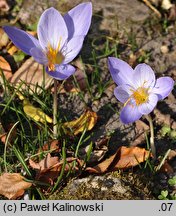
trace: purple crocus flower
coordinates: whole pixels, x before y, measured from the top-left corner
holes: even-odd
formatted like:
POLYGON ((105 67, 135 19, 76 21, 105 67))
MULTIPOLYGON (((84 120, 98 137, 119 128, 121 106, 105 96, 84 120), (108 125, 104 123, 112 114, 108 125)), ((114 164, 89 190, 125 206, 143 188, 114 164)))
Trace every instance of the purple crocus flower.
POLYGON ((146 115, 150 113, 156 106, 158 101, 163 99, 167 97, 173 89, 174 83, 173 79, 169 77, 162 77, 156 80, 154 72, 151 67, 144 63, 136 66, 134 70, 125 62, 119 59, 112 57, 108 57, 108 66, 112 77, 114 81, 118 86, 115 88, 114 93, 116 97, 120 102, 125 103, 120 114, 120 118, 122 122, 126 124, 134 122, 142 117, 142 115, 146 115))
POLYGON ((52 7, 44 11, 40 18, 38 25, 37 32, 38 36, 38 40, 26 32, 14 27, 6 26, 3 27, 4 30, 15 45, 20 49, 27 54, 32 56, 37 62, 45 66, 46 66, 46 72, 55 79, 62 80, 66 79, 75 72, 75 68, 72 65, 68 64, 70 62, 77 56, 81 49, 83 44, 84 39, 89 29, 91 23, 92 11, 92 5, 90 2, 80 4, 71 10, 63 16, 55 9, 52 7))

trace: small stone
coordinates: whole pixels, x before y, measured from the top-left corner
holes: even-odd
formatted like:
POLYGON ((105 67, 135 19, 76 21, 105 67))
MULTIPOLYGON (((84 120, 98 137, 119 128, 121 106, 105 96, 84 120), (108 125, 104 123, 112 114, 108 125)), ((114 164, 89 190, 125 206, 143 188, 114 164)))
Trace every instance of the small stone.
POLYGON ((168 46, 164 45, 163 45, 160 47, 161 53, 165 54, 169 52, 169 50, 168 46))
POLYGON ((117 103, 117 100, 114 96, 111 100, 111 104, 113 104, 117 103))

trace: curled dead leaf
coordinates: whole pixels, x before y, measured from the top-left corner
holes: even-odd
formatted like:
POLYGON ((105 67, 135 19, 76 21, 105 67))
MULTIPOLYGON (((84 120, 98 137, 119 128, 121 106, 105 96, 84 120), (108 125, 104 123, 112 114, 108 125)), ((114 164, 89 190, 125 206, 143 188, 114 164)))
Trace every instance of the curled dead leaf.
POLYGON ((52 140, 49 142, 44 144, 41 149, 40 148, 38 152, 52 150, 54 152, 60 152, 61 148, 61 143, 57 140, 52 140))
MULTIPOLYGON (((9 63, 1 56, 0 57, 0 68, 1 68, 4 75, 7 80, 9 80, 12 76, 12 71, 9 63)), ((3 83, 3 80, 2 75, 0 70, 0 74, 1 78, 0 76, 0 82, 3 83)))
MULTIPOLYGON (((6 133, 3 129, 4 133, 0 134, 0 138, 1 142, 3 142, 5 144, 8 134, 8 133, 10 130, 14 125, 15 124, 9 124, 7 128, 7 132, 6 133)), ((12 129, 14 130, 11 131, 9 138, 8 136, 8 142, 10 142, 15 139, 17 135, 17 131, 16 127, 12 129)))
POLYGON ((88 110, 87 110, 77 119, 69 122, 65 122, 63 125, 63 126, 67 133, 70 133, 76 135, 84 131, 85 128, 87 128, 87 130, 91 130, 93 128, 97 121, 98 117, 96 113, 92 111, 88 110))
POLYGON ((5 12, 9 11, 10 8, 6 0, 0 0, 0 11, 5 12))
POLYGON ((48 122, 48 123, 52 123, 52 118, 51 118, 47 115, 39 108, 34 107, 27 99, 24 99, 23 102, 23 109, 26 115, 36 121, 43 123, 48 122))
MULTIPOLYGON (((35 169, 37 173, 36 174, 36 179, 42 182, 48 183, 52 185, 53 185, 54 180, 57 178, 62 168, 63 163, 64 165, 64 160, 60 160, 60 162, 58 157, 52 157, 50 153, 48 153, 46 157, 38 163, 37 163, 30 159, 29 161, 29 165, 34 169, 35 169)), ((75 158, 71 157, 67 157, 69 158, 66 158, 66 162, 65 171, 67 171, 71 168, 69 164, 70 163, 74 162, 72 161, 77 161, 77 164, 80 165, 81 163, 80 161, 75 158)))
POLYGON ((24 177, 22 176, 18 173, 5 173, 0 176, 0 194, 8 198, 9 199, 15 199, 23 195, 26 188, 27 190, 32 184, 28 182, 24 181, 24 177))
POLYGON ((120 169, 124 169, 128 168, 133 167, 147 160, 151 153, 143 148, 135 147, 127 147, 123 146, 119 148, 118 149, 115 154, 111 156, 107 159, 99 164, 93 167, 88 167, 86 170, 91 173, 103 173, 109 171, 114 171, 120 169))
POLYGON ((38 163, 30 159, 29 161, 29 165, 34 169, 36 170, 36 180, 38 180, 47 183, 53 184, 53 180, 57 177, 59 173, 57 169, 58 168, 54 166, 59 163, 59 158, 57 157, 52 157, 50 153, 48 153, 46 157, 38 163))
MULTIPOLYGON (((87 164, 97 163, 99 161, 103 159, 105 155, 108 150, 108 144, 110 137, 105 136, 100 138, 94 143, 94 147, 92 151, 91 152, 89 160, 88 159, 87 164)), ((81 159, 85 159, 86 156, 91 146, 91 144, 88 145, 88 146, 81 148, 80 147, 79 154, 79 158, 81 159)))

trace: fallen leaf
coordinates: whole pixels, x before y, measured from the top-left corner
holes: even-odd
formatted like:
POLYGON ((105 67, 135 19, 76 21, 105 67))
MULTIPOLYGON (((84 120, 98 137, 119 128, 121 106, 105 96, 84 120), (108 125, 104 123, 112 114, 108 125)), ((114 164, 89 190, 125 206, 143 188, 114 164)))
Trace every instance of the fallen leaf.
POLYGON ((24 177, 22 176, 18 173, 5 173, 0 176, 0 194, 8 198, 9 199, 15 199, 23 195, 26 188, 27 190, 32 184, 28 182, 24 181, 24 177))
POLYGON ((0 138, 1 142, 5 143, 6 136, 7 134, 4 129, 1 123, 0 124, 0 138))
POLYGON ((136 166, 137 165, 140 163, 144 162, 150 156, 150 152, 144 149, 145 148, 133 147, 127 147, 123 146, 119 148, 118 149, 115 154, 111 156, 107 159, 94 167, 87 167, 89 168, 85 169, 91 173, 103 173, 109 171, 114 171, 120 169, 124 169, 136 166))
POLYGON ((52 118, 51 118, 47 115, 39 108, 34 107, 27 99, 24 99, 23 102, 23 109, 26 115, 34 120, 38 122, 45 123, 45 122, 52 123, 52 118))
POLYGON ((69 122, 65 122, 63 125, 65 130, 66 128, 67 133, 70 133, 76 135, 84 131, 85 128, 87 128, 87 130, 91 130, 93 128, 97 121, 98 116, 97 115, 95 112, 88 110, 87 110, 77 119, 69 122))
POLYGON ((17 88, 20 84, 21 86, 19 90, 27 89, 32 95, 33 93, 34 92, 40 93, 42 92, 42 88, 40 87, 44 87, 46 89, 50 87, 53 81, 52 77, 51 77, 44 71, 43 66, 39 64, 38 64, 32 57, 27 60, 24 63, 15 73, 12 77, 11 79, 11 83, 15 85, 17 88))
POLYGON ((54 165, 58 163, 59 161, 58 157, 52 157, 50 153, 48 153, 46 157, 38 163, 37 163, 30 159, 29 162, 30 166, 34 169, 40 170, 40 172, 45 172, 45 170, 51 169, 53 166, 54 165))
MULTIPOLYGON (((1 131, 0 138, 1 142, 5 144, 8 134, 8 133, 13 126, 14 124, 11 123, 7 125, 6 132, 2 126, 1 131)), ((17 130, 15 126, 11 132, 10 137, 9 135, 8 141, 10 142, 15 139, 17 134, 17 130)))
POLYGON ((52 152, 60 152, 61 148, 61 143, 57 140, 53 140, 48 143, 45 143, 38 152, 52 150, 52 152))
MULTIPOLYGON (((1 56, 0 57, 0 68, 1 68, 6 79, 8 80, 12 77, 12 73, 11 68, 8 62, 1 56)), ((3 78, 0 70, 0 75, 1 75, 0 79, 2 80, 0 80, 3 84, 4 83, 3 78)))
MULTIPOLYGON (((48 153, 46 157, 38 163, 37 163, 30 159, 29 161, 29 165, 34 169, 37 171, 36 178, 36 180, 38 180, 42 182, 48 183, 52 185, 53 185, 53 181, 57 178, 61 170, 62 166, 64 162, 64 160, 60 160, 60 162, 58 157, 52 157, 50 153, 48 153)), ((66 163, 67 163, 65 167, 65 171, 68 171, 70 168, 71 167, 67 164, 69 163, 73 163, 71 162, 76 161, 80 163, 76 158, 70 157, 68 158, 66 158, 66 163)))
POLYGON ((0 29, 0 49, 8 44, 9 39, 7 35, 1 27, 0 29))
POLYGON ((6 12, 9 11, 10 8, 6 0, 0 0, 0 11, 6 12))
MULTIPOLYGON (((105 155, 108 150, 108 144, 110 137, 105 136, 100 138, 94 143, 94 147, 91 152, 89 160, 88 159, 87 164, 90 164, 95 163, 103 159, 105 155)), ((90 146, 91 144, 87 146, 79 149, 79 158, 81 159, 85 159, 86 156, 91 146, 90 146)))

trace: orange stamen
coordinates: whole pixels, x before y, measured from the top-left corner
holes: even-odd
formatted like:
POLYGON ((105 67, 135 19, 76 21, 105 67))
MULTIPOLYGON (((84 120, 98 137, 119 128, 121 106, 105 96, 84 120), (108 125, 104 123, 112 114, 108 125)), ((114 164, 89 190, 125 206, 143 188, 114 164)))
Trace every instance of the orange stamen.
POLYGON ((63 54, 59 51, 60 49, 61 42, 61 38, 60 38, 57 48, 58 49, 52 49, 54 48, 50 45, 52 44, 48 44, 48 49, 46 54, 48 59, 48 65, 49 71, 55 71, 55 64, 61 64, 64 59, 64 58, 63 54))

